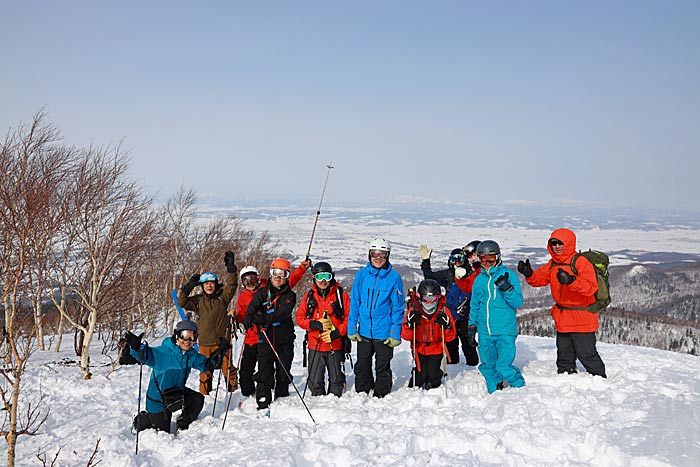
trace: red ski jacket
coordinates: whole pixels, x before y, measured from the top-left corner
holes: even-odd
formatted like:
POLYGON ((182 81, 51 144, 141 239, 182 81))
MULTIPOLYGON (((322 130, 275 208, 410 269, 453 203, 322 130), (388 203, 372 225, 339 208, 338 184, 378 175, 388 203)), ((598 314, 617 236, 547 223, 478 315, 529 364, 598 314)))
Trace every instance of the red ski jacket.
MULTIPOLYGON (((444 311, 449 320, 449 326, 444 329, 444 341, 448 342, 456 338, 456 334, 455 325, 450 312, 444 305, 446 297, 442 297, 439 302, 436 311, 431 315, 425 314, 419 301, 415 300, 409 304, 409 310, 414 309, 421 313, 421 319, 415 330, 415 342, 416 348, 411 350, 422 355, 438 355, 443 353, 443 343, 442 328, 435 320, 440 311, 444 311)), ((408 311, 407 311, 404 317, 404 322, 401 329, 401 338, 410 342, 413 348, 414 330, 407 321, 408 311)))
POLYGON ((303 297, 297 309, 296 316, 296 322, 303 329, 308 330, 308 348, 314 350, 322 352, 335 351, 344 349, 343 340, 339 338, 347 335, 348 317, 350 309, 350 298, 333 279, 325 295, 321 295, 315 282, 312 287, 303 297), (323 342, 320 338, 321 331, 310 329, 310 321, 322 319, 325 314, 329 317, 333 326, 338 332, 335 338, 329 343, 323 342), (309 311, 309 298, 312 293, 316 304, 309 311), (341 307, 337 305, 340 296, 341 307))

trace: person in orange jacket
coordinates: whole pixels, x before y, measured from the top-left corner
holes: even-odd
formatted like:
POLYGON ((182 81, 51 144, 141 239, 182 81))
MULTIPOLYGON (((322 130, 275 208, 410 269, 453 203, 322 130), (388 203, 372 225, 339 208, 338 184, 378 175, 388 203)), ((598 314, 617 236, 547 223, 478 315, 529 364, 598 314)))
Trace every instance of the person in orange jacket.
POLYGON ((444 374, 440 368, 442 363, 443 357, 447 358, 445 343, 456 338, 455 325, 450 313, 445 306, 445 298, 437 281, 430 279, 424 279, 418 286, 415 296, 409 303, 407 312, 401 330, 401 338, 410 342, 414 356, 415 366, 412 371, 412 376, 408 387, 420 387, 427 390, 433 388, 439 387, 444 374))
MULTIPOLYGON (((247 330, 241 325, 238 327, 245 336, 243 349, 240 358, 240 367, 238 371, 239 383, 242 395, 247 397, 255 394, 255 385, 253 377, 256 368, 259 339, 257 328, 253 326, 247 330)), ((235 310, 230 310, 229 314, 238 323, 242 323, 249 305, 258 289, 263 288, 267 285, 268 278, 261 279, 259 271, 255 266, 249 265, 241 269, 240 279, 243 289, 237 297, 235 310)), ((304 274, 311 266, 311 260, 305 260, 290 274, 289 285, 292 289, 302 278, 304 274)))
POLYGON ((348 316, 350 305, 350 297, 335 280, 331 265, 326 262, 317 262, 312 269, 314 280, 311 289, 303 297, 296 313, 296 322, 303 329, 308 331, 309 364, 307 383, 312 395, 326 395, 325 374, 327 368, 329 382, 328 391, 336 396, 340 397, 345 386, 345 376, 342 370, 344 359, 344 338, 347 333, 348 316))
POLYGON ((518 271, 525 276, 527 283, 534 287, 550 286, 551 293, 555 302, 550 311, 555 323, 556 331, 557 361, 557 373, 576 373, 577 358, 589 373, 606 378, 605 366, 596 348, 596 332, 599 326, 598 314, 584 309, 596 301, 594 296, 598 287, 594 267, 586 258, 577 257, 575 265, 578 274, 572 273, 571 262, 577 252, 575 233, 569 229, 561 228, 553 231, 547 243, 547 247, 552 259, 544 265, 533 271, 529 260, 518 262, 518 271))

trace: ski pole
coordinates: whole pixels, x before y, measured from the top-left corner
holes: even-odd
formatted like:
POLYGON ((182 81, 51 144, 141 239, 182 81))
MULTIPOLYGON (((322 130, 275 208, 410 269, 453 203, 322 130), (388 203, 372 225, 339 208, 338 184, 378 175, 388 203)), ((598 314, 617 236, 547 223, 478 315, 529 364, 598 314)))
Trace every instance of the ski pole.
POLYGON ((445 340, 444 333, 444 326, 441 326, 442 341, 443 359, 443 369, 444 377, 445 395, 447 398, 447 389, 446 385, 447 381, 447 373, 446 369, 447 361, 447 356, 445 340))
POLYGON ((416 384, 417 362, 416 336, 415 338, 416 331, 416 327, 414 322, 413 325, 413 336, 412 356, 414 361, 413 376, 413 386, 414 388, 416 384))
POLYGON ((318 219, 320 215, 321 206, 323 201, 330 171, 333 168, 332 161, 326 165, 328 169, 323 188, 321 197, 317 211, 313 227, 310 241, 306 255, 307 261, 310 257, 310 253, 318 219))
MULTIPOLYGON (((221 378, 223 371, 220 367, 219 371, 219 375, 217 379, 217 384, 215 392, 215 396, 214 400, 212 416, 213 417, 215 416, 215 412, 216 404, 218 397, 218 392, 221 378)), ((232 321, 230 317, 229 324, 227 328, 226 332, 230 337, 231 345, 232 347, 233 338, 232 340, 233 334, 231 329, 232 325, 232 321)), ((230 366, 231 362, 229 357, 227 368, 227 387, 229 383, 230 385, 230 380, 228 379, 230 376, 230 366)), ((222 363, 225 359, 225 352, 222 358, 222 363)))
POLYGON ((139 348, 139 378, 138 401, 138 406, 136 418, 136 438, 135 455, 138 455, 139 429, 140 422, 141 404, 142 383, 143 365, 143 355, 144 343, 139 348))
POLYGON ((314 356, 315 358, 317 355, 321 340, 319 335, 317 342, 316 348, 314 349, 315 353, 312 357, 310 360, 307 372, 307 378, 305 383, 304 390, 302 396, 302 400, 305 396, 306 390, 308 386, 308 380, 312 373, 311 370, 313 369, 313 365, 315 360, 314 356))
MULTIPOLYGON (((224 430, 229 409, 232 396, 233 392, 230 392, 228 398, 225 414, 222 426, 222 430, 224 430)), ((239 355, 237 364, 237 368, 240 368, 241 360, 245 346, 245 342, 239 352, 239 355)))
POLYGON ((295 384, 290 374, 282 362, 275 348, 266 333, 265 329, 261 328, 258 330, 262 333, 273 352, 278 362, 284 371, 287 377, 291 383, 294 388, 307 412, 312 420, 314 424, 317 424, 311 413, 308 407, 295 384))

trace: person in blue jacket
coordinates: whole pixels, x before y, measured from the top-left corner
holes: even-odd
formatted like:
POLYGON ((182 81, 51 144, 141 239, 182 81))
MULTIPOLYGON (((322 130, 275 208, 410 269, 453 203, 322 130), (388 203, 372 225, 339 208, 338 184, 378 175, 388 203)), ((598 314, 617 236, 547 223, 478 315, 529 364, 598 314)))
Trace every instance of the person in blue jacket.
POLYGON ((174 335, 163 340, 159 347, 151 347, 142 343, 143 333, 138 336, 130 332, 125 333, 124 338, 131 348, 130 352, 139 362, 152 368, 151 374, 146 396, 146 411, 141 411, 134 419, 134 426, 137 431, 152 428, 169 432, 173 411, 182 410, 176 423, 178 430, 186 430, 199 415, 204 405, 204 396, 198 392, 186 387, 185 385, 191 369, 195 368, 201 372, 210 372, 220 367, 229 343, 222 339, 217 348, 208 358, 193 348, 199 334, 197 326, 193 321, 185 320, 176 324, 174 335))
POLYGON ((356 391, 368 393, 372 390, 375 397, 383 397, 390 392, 392 385, 392 374, 390 365, 395 347, 401 343, 400 333, 404 315, 404 291, 401 276, 395 271, 389 261, 391 248, 389 242, 382 238, 375 238, 370 244, 367 264, 356 273, 352 287, 347 335, 350 340, 357 342, 357 360, 354 366, 356 391), (375 357, 376 380, 372 373, 372 356, 375 357))
POLYGON ((519 368, 513 365, 516 353, 515 343, 518 333, 516 314, 516 309, 522 305, 523 299, 521 287, 515 273, 502 265, 500 247, 494 240, 480 242, 477 251, 481 263, 482 271, 474 280, 471 299, 468 334, 468 343, 473 347, 478 346, 481 363, 479 369, 486 381, 487 391, 491 393, 503 389, 505 381, 512 387, 522 387, 525 383, 519 368), (475 337, 478 332, 479 338, 478 344, 475 337))

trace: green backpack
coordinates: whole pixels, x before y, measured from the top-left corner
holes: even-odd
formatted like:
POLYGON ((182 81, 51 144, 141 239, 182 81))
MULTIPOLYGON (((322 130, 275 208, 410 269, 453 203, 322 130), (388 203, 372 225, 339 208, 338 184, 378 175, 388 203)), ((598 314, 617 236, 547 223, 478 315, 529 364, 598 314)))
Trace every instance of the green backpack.
MULTIPOLYGON (((600 251, 590 249, 585 252, 580 252, 574 255, 569 266, 574 274, 578 276, 578 272, 575 266, 576 261, 579 257, 583 257, 593 265, 598 285, 598 289, 594 296, 597 301, 586 307, 569 307, 558 305, 561 309, 567 309, 586 310, 595 313, 605 310, 611 301, 609 282, 609 259, 608 255, 600 251)), ((551 261, 550 267, 565 265, 564 264, 551 261)))

